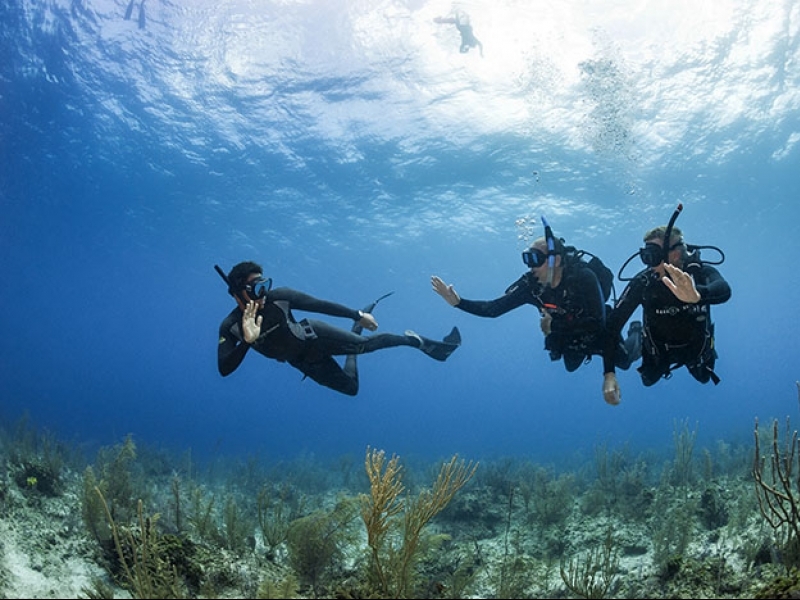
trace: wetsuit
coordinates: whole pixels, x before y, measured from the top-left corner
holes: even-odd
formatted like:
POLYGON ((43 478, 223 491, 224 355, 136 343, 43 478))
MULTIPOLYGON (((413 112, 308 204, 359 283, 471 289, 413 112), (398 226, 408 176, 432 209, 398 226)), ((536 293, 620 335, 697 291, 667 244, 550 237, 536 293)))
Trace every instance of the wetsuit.
POLYGON ((245 343, 241 330, 242 310, 237 307, 222 321, 219 330, 218 365, 220 375, 227 376, 239 367, 249 347, 265 356, 283 362, 287 362, 317 383, 348 395, 356 395, 358 391, 358 379, 355 355, 368 353, 385 348, 400 346, 419 347, 419 340, 412 336, 383 333, 370 336, 359 335, 361 329, 357 322, 361 319, 358 311, 339 304, 319 299, 293 289, 283 287, 267 291, 264 308, 257 313, 263 317, 260 337, 252 344, 245 343), (293 309, 352 319, 356 322, 351 332, 318 320, 308 319, 297 321, 292 313, 293 309), (347 355, 344 368, 332 357, 347 355))
MULTIPOLYGON (((632 279, 623 292, 609 318, 608 326, 610 332, 619 332, 638 306, 642 305, 644 335, 641 365, 638 369, 644 386, 651 386, 663 377, 668 379, 673 369, 685 365, 694 378, 703 384, 712 379, 716 385, 720 380, 713 370, 717 356, 714 346, 714 326, 711 320, 710 305, 725 303, 731 296, 730 286, 713 266, 699 262, 691 262, 683 269, 693 276, 696 288, 700 295, 700 300, 697 304, 686 303, 678 299, 661 280, 660 276, 650 269, 643 270, 632 279)), ((615 347, 608 345, 604 354, 604 372, 613 372, 615 347)))
MULTIPOLYGON (((557 287, 542 286, 532 272, 527 272, 509 287, 503 296, 489 301, 475 301, 462 298, 456 307, 466 312, 477 316, 495 318, 526 304, 532 305, 541 311, 546 308, 552 317, 550 334, 545 337, 545 349, 549 351, 551 360, 563 359, 566 370, 572 372, 595 355, 602 355, 606 344, 605 313, 606 307, 595 273, 583 263, 566 263, 562 275, 562 279, 557 287)), ((630 358, 619 333, 615 339, 619 348, 614 357, 619 368, 627 369, 638 356, 630 358)))
POLYGON ((482 44, 474 35, 472 26, 468 23, 464 24, 456 22, 456 26, 460 34, 461 38, 460 53, 467 53, 471 47, 478 47, 482 56, 482 44))
POLYGON ((438 23, 451 23, 455 25, 459 32, 461 38, 461 42, 459 50, 461 54, 468 52, 471 47, 478 47, 482 57, 483 55, 483 49, 482 44, 475 36, 468 16, 463 14, 457 14, 456 17, 450 17, 446 18, 438 17, 433 20, 438 23))

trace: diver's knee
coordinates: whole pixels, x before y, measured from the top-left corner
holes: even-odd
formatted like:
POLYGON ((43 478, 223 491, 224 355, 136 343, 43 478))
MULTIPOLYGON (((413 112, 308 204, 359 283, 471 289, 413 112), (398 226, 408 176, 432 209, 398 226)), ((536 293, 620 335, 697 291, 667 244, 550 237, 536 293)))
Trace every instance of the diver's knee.
POLYGON ((359 384, 358 380, 350 379, 339 391, 342 393, 349 396, 357 396, 359 389, 359 384))
POLYGON ((569 353, 563 355, 563 360, 565 368, 567 372, 574 372, 584 363, 585 357, 581 355, 576 355, 569 353))
POLYGON ((704 384, 708 383, 711 379, 712 370, 704 366, 700 366, 687 369, 690 373, 699 383, 704 384))
POLYGON ((642 383, 646 387, 652 386, 656 383, 661 379, 661 373, 649 370, 645 370, 641 369, 638 369, 642 383))

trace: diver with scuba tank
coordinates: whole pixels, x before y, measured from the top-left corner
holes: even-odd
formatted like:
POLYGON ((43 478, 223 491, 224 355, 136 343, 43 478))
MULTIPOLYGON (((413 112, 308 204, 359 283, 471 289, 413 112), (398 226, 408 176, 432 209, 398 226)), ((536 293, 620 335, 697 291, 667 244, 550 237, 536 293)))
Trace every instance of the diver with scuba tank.
MULTIPOLYGON (((727 302, 731 295, 731 287, 715 267, 724 261, 724 254, 716 246, 698 246, 687 244, 680 229, 673 225, 684 207, 680 203, 667 225, 652 229, 645 233, 643 240, 645 245, 622 265, 618 275, 619 279, 628 282, 608 320, 609 332, 611 336, 619 332, 638 307, 642 307, 643 338, 642 363, 637 369, 645 386, 651 386, 661 379, 669 379, 675 369, 685 366, 692 376, 701 383, 719 383, 719 378, 714 371, 717 354, 714 343, 714 325, 711 319, 710 306, 727 302), (622 272, 631 260, 638 256, 646 267, 633 277, 623 278, 622 272), (701 249, 712 249, 721 255, 718 261, 700 260, 701 249)), ((619 385, 615 375, 616 347, 611 343, 607 343, 604 358, 603 397, 610 404, 618 404, 621 396, 619 385)))
MULTIPOLYGON (((529 270, 507 288, 503 296, 487 301, 469 300, 461 297, 454 288, 435 275, 431 277, 432 289, 449 304, 470 314, 482 317, 496 318, 526 304, 534 306, 540 313, 540 328, 544 336, 544 347, 552 361, 562 360, 567 371, 572 372, 591 361, 592 356, 602 356, 606 346, 606 314, 612 310, 606 303, 613 288, 613 273, 594 255, 565 244, 564 240, 555 237, 546 219, 542 217, 544 236, 537 239, 521 256, 529 270), (592 260, 584 261, 583 256, 589 256, 592 260)), ((641 349, 641 327, 632 322, 626 341, 617 333, 612 341, 616 351, 612 354, 617 368, 626 369, 639 358, 641 349)))

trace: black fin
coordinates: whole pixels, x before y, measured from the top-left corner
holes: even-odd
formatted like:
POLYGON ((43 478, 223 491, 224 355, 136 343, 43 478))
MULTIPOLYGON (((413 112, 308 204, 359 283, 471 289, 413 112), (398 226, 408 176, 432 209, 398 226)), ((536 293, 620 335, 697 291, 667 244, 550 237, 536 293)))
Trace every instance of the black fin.
POLYGON ((446 361, 449 356, 461 345, 461 338, 460 333, 457 327, 453 327, 451 331, 441 342, 433 340, 420 336, 423 341, 422 351, 433 359, 440 361, 446 361))
POLYGON ((125 15, 125 20, 129 20, 131 17, 134 5, 134 0, 130 0, 130 2, 126 10, 125 15))
MULTIPOLYGON (((361 312, 368 313, 372 313, 377 304, 382 300, 393 294, 393 291, 383 295, 363 308, 361 312)), ((363 330, 363 325, 362 327, 357 320, 351 329, 352 332, 360 335, 363 330)))
POLYGON ((461 344, 461 339, 460 332, 457 327, 454 326, 450 333, 444 337, 443 341, 458 346, 461 344))
POLYGON ((140 29, 144 29, 146 23, 145 10, 144 6, 145 4, 145 0, 141 0, 140 5, 139 17, 138 21, 138 25, 140 29))
POLYGON ((362 311, 366 313, 371 313, 374 309, 377 304, 382 300, 395 293, 393 291, 383 295, 365 307, 362 311))

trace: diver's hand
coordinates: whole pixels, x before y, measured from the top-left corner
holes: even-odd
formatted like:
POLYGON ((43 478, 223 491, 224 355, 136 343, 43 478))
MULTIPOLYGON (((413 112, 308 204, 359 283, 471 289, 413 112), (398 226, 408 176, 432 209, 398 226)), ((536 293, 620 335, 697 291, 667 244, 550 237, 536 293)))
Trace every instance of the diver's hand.
POLYGON ((700 301, 701 297, 695 286, 695 283, 692 275, 670 264, 664 265, 667 276, 662 277, 662 281, 679 300, 688 303, 696 303, 700 301))
POLYGON ((257 302, 249 301, 246 306, 243 313, 242 324, 242 329, 245 343, 251 344, 257 340, 261 333, 261 327, 263 319, 263 315, 257 315, 257 302))
POLYGON ((366 329, 370 331, 374 331, 378 329, 378 324, 374 316, 370 313, 363 313, 362 311, 360 320, 358 322, 359 325, 366 329))
POLYGON ((540 327, 544 335, 546 336, 550 335, 551 331, 552 316, 548 310, 542 310, 541 315, 540 323, 540 327))
POLYGON ((614 372, 605 373, 602 387, 604 400, 611 405, 619 405, 621 398, 621 392, 614 372))
POLYGON ((460 303, 461 299, 457 292, 454 289, 453 285, 448 285, 440 278, 435 275, 431 277, 431 281, 434 291, 442 297, 446 302, 452 306, 456 306, 460 303))

